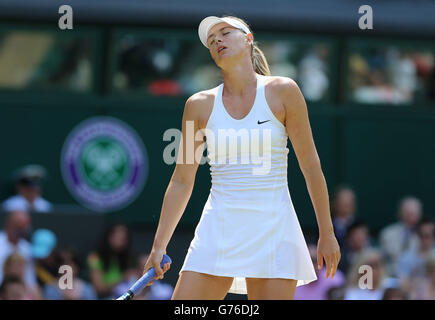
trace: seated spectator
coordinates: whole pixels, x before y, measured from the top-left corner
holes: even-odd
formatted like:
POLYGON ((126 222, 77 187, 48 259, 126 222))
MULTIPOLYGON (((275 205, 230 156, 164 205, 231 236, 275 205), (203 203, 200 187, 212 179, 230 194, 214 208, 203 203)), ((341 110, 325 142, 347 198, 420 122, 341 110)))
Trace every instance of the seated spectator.
POLYGON ((348 286, 346 290, 344 300, 380 300, 383 298, 385 289, 392 286, 388 284, 392 279, 387 277, 385 266, 381 252, 378 250, 373 248, 369 248, 360 253, 349 270, 348 277, 348 286), (361 274, 360 267, 365 266, 371 267, 371 278, 369 273, 364 270, 361 274))
POLYGON ((117 224, 108 228, 103 235, 100 246, 96 252, 91 252, 88 258, 88 264, 90 272, 90 276, 91 282, 95 289, 100 299, 112 299, 115 295, 114 290, 118 284, 131 276, 132 268, 131 242, 129 230, 125 225, 121 224, 117 224))
POLYGON ((430 255, 427 260, 425 266, 426 276, 420 279, 416 279, 412 285, 411 290, 410 296, 412 300, 435 300, 435 255, 430 255))
POLYGON ((4 278, 8 278, 13 277, 19 278, 24 284, 25 288, 24 289, 24 295, 27 300, 38 300, 42 298, 42 294, 40 289, 37 285, 33 287, 26 286, 24 282, 24 278, 25 274, 27 261, 18 253, 14 252, 7 258, 3 266, 3 274, 4 278))
POLYGON ((16 185, 17 195, 11 197, 4 201, 2 205, 4 211, 21 211, 50 212, 52 209, 52 204, 43 198, 42 197, 42 182, 46 175, 44 167, 37 165, 28 165, 19 171, 16 181, 16 185))
POLYGON ((392 287, 390 288, 385 289, 384 294, 382 298, 382 300, 408 300, 407 297, 407 296, 403 289, 399 288, 392 287))
POLYGON ((399 221, 384 228, 380 234, 380 245, 386 257, 387 268, 390 273, 394 273, 395 269, 394 267, 397 262, 397 260, 406 250, 415 250, 418 245, 418 238, 416 234, 416 227, 422 215, 422 205, 419 199, 412 197, 405 197, 400 201, 398 209, 398 217, 399 221))
POLYGON ((58 255, 56 249, 57 239, 55 234, 51 230, 45 229, 38 229, 33 233, 32 238, 32 254, 34 261, 35 268, 38 284, 43 288, 44 286, 55 282, 58 276, 59 268, 60 264, 58 255))
POLYGON ((309 244, 308 247, 310 254, 316 273, 318 280, 310 283, 306 285, 297 287, 295 291, 294 300, 326 300, 329 289, 336 287, 342 287, 345 283, 345 277, 341 271, 337 270, 333 278, 326 278, 326 268, 325 264, 321 270, 318 270, 317 265, 317 246, 314 244, 309 244))
POLYGON ((29 214, 24 211, 13 211, 8 214, 5 221, 4 230, 0 232, 0 283, 3 278, 3 265, 7 258, 14 252, 19 253, 26 261, 26 269, 24 279, 25 284, 30 287, 35 287, 37 284, 31 251, 31 245, 26 239, 29 233, 31 223, 29 214))
POLYGON ((12 277, 5 277, 2 282, 0 286, 0 300, 27 300, 26 297, 26 287, 23 281, 23 280, 18 277, 14 277, 10 276, 12 277))
POLYGON ((344 298, 346 290, 346 285, 343 285, 339 287, 331 287, 327 292, 327 300, 344 300, 344 298))
POLYGON ((54 282, 52 284, 44 286, 44 298, 48 300, 97 300, 97 295, 94 289, 91 284, 87 282, 80 278, 80 274, 81 264, 78 258, 76 253, 72 250, 67 250, 65 249, 60 251, 59 255, 60 257, 60 264, 70 266, 72 270, 73 281, 72 285, 72 289, 61 289, 58 284, 58 281, 54 282))
MULTIPOLYGON (((170 300, 172 296, 173 291, 173 287, 169 284, 165 283, 161 280, 153 280, 153 284, 145 287, 142 291, 133 298, 135 300, 170 300)), ((146 263, 149 255, 141 255, 137 260, 137 264, 135 272, 130 278, 123 282, 118 285, 115 290, 117 297, 121 295, 129 289, 143 274, 143 267, 146 263)))
POLYGON ((366 224, 360 221, 355 221, 347 228, 345 242, 341 248, 342 257, 338 267, 342 272, 346 274, 348 270, 350 265, 354 263, 355 259, 361 252, 370 247, 369 229, 366 224))
POLYGON ((328 69, 328 55, 329 51, 325 46, 319 45, 306 52, 303 58, 300 60, 298 68, 298 81, 305 98, 312 101, 320 101, 326 94, 329 86, 328 69))
POLYGON ((396 265, 396 273, 398 277, 406 281, 424 277, 427 259, 431 255, 435 255, 434 240, 434 235, 435 227, 434 222, 428 219, 422 219, 417 228, 417 233, 419 242, 417 249, 410 249, 400 256, 396 265))
POLYGON ((332 220, 334 227, 334 231, 338 242, 341 247, 345 240, 346 235, 346 231, 349 225, 353 223, 355 219, 356 203, 356 197, 354 192, 349 186, 341 185, 335 190, 332 201, 332 213, 333 215, 332 220))

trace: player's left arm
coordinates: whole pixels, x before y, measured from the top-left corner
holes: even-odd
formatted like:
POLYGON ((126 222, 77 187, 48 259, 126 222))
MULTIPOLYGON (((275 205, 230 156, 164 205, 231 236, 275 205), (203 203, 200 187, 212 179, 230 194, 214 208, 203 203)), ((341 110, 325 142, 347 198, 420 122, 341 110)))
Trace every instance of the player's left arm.
POLYGON ((315 212, 319 230, 319 238, 317 251, 318 265, 320 270, 323 266, 323 259, 325 259, 327 271, 326 277, 335 275, 336 270, 341 257, 338 243, 335 237, 330 212, 329 198, 326 181, 322 171, 320 159, 317 152, 313 138, 309 120, 306 102, 297 84, 292 80, 288 78, 282 78, 279 89, 281 100, 285 110, 285 122, 286 130, 291 142, 297 158, 300 167, 305 179, 307 187, 315 212))

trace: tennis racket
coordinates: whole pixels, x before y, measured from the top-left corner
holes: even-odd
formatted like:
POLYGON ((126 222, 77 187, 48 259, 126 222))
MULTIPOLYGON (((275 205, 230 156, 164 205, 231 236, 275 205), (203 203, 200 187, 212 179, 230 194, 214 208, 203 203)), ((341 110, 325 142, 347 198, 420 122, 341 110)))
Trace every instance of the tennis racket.
MULTIPOLYGON (((115 300, 128 300, 132 299, 135 295, 139 294, 142 290, 149 282, 153 280, 156 275, 154 267, 152 267, 140 278, 130 287, 131 288, 118 298, 115 300)), ((173 263, 168 255, 163 255, 163 258, 160 265, 162 269, 165 263, 173 263)))

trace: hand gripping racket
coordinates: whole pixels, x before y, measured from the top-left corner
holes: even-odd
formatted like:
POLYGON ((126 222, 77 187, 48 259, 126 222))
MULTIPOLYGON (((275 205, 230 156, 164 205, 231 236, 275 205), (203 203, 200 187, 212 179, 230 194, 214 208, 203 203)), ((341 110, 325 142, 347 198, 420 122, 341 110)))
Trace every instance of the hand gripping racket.
MULTIPOLYGON (((152 267, 140 278, 130 287, 131 288, 118 298, 115 300, 128 300, 132 299, 135 295, 139 294, 144 287, 151 281, 153 280, 156 275, 154 267, 152 267)), ((163 255, 163 258, 160 265, 162 269, 165 263, 173 263, 168 255, 163 255)))

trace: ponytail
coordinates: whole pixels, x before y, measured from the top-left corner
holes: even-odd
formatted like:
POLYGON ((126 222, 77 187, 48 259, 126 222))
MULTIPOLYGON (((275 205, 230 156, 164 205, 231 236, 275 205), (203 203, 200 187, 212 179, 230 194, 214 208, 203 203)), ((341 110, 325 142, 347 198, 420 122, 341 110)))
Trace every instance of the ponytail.
POLYGON ((271 76, 270 75, 270 71, 268 63, 262 51, 258 47, 256 42, 254 41, 252 45, 251 55, 252 63, 255 72, 261 75, 271 76))

